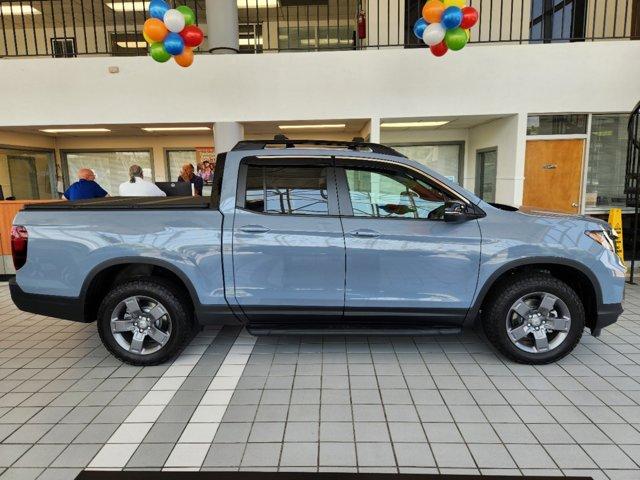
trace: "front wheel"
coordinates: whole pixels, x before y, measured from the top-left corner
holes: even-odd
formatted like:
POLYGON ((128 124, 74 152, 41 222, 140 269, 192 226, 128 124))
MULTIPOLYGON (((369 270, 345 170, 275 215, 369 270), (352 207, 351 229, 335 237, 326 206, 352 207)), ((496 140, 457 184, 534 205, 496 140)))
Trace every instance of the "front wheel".
POLYGON ((583 304, 574 290, 565 283, 547 274, 537 273, 512 277, 508 283, 503 283, 489 298, 483 310, 483 327, 488 338, 495 347, 508 357, 521 363, 542 364, 553 362, 569 354, 580 340, 585 324, 585 316, 583 304))
POLYGON ((176 355, 185 345, 192 330, 192 318, 190 305, 172 285, 159 279, 140 279, 117 285, 103 299, 98 312, 98 330, 103 343, 109 351, 124 362, 134 365, 153 365, 161 363, 176 355))

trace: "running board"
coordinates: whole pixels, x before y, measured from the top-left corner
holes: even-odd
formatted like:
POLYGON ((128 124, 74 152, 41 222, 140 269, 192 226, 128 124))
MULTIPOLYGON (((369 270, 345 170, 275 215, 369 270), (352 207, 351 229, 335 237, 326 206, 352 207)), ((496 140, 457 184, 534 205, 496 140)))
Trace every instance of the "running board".
POLYGON ((376 336, 426 336, 460 334, 462 328, 456 327, 450 327, 436 328, 432 327, 390 328, 355 328, 351 327, 347 328, 334 327, 324 328, 278 327, 259 326, 247 326, 247 331, 251 334, 256 336, 275 335, 312 335, 335 336, 340 335, 344 336, 351 335, 376 336))

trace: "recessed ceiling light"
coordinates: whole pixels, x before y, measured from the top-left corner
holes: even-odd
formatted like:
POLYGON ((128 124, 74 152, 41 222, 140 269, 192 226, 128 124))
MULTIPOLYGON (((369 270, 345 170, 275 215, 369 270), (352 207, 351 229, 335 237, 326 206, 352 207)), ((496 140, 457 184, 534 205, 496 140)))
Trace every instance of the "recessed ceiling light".
POLYGON ((50 129, 42 129, 39 131, 46 133, 106 133, 111 131, 110 129, 102 128, 61 128, 59 129, 54 128, 50 129))
POLYGON ((151 2, 145 1, 105 1, 106 6, 117 12, 143 12, 147 10, 151 2))
POLYGON ((306 129, 310 130, 317 129, 342 129, 346 127, 347 124, 341 123, 339 124, 316 124, 294 125, 279 125, 279 129, 284 130, 299 130, 306 129))
POLYGON ((143 127, 142 130, 149 132, 159 132, 180 131, 210 131, 211 129, 210 127, 202 126, 195 126, 191 127, 143 127))
POLYGON ((34 8, 29 5, 19 4, 14 5, 3 5, 0 10, 3 15, 22 15, 20 14, 29 15, 39 15, 42 13, 38 9, 34 8))
POLYGON ((450 123, 450 121, 417 121, 413 122, 390 122, 382 123, 381 126, 383 128, 414 128, 435 127, 444 125, 450 123))
POLYGON ((121 48, 134 49, 139 49, 147 47, 147 43, 144 41, 120 41, 115 43, 121 48))

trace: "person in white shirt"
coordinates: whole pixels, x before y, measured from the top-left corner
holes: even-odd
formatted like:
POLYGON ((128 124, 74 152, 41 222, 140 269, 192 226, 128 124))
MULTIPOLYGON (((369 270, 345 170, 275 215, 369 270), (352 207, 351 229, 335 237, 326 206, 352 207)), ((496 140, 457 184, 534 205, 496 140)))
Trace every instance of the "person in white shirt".
POLYGON ((129 170, 130 180, 121 184, 119 188, 119 196, 165 196, 167 195, 153 183, 143 179, 143 169, 138 165, 132 165, 129 170))

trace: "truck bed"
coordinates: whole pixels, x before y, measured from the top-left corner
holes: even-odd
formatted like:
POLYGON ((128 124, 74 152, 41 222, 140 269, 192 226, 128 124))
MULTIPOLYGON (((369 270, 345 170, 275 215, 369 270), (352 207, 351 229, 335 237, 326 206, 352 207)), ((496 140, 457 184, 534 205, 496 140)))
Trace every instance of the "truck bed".
POLYGON ((211 198, 197 196, 189 197, 175 197, 110 197, 95 199, 84 200, 51 202, 39 204, 29 204, 24 207, 25 211, 40 210, 127 210, 131 209, 142 210, 185 209, 207 209, 211 207, 211 198))

